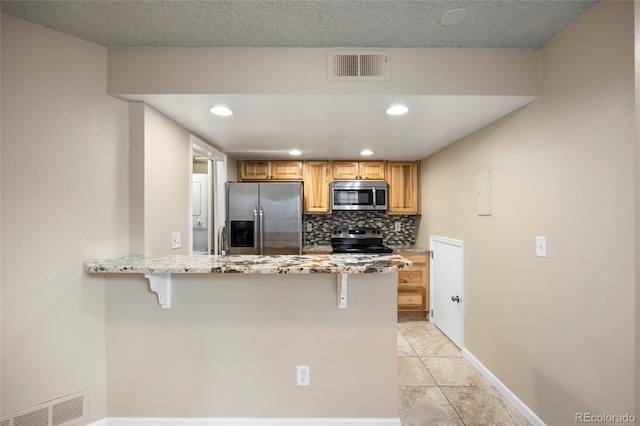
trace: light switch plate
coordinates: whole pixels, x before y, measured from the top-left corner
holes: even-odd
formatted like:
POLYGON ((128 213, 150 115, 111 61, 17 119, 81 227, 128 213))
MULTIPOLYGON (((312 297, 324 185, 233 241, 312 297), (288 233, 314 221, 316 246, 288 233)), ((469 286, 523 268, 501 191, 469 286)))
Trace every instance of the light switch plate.
POLYGON ((547 257, 547 246, 546 237, 538 236, 536 238, 536 256, 541 257, 547 257))
POLYGON ((179 232, 176 232, 172 233, 172 249, 176 249, 180 248, 181 244, 181 233, 179 232))

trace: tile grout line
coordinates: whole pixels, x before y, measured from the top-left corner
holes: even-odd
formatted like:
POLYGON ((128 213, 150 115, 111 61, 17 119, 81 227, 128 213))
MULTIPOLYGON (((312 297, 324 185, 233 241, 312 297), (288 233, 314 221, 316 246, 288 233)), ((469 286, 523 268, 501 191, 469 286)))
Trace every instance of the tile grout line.
POLYGON ((462 418, 460 414, 456 409, 454 405, 446 394, 442 390, 440 386, 440 389, 443 394, 445 398, 449 403, 456 414, 460 420, 462 424, 466 426, 466 424, 464 420, 462 418))
MULTIPOLYGON (((418 356, 421 362, 429 374, 433 379, 440 391, 443 395, 463 425, 466 426, 466 424, 452 402, 443 390, 441 385, 436 381, 431 372, 424 362, 423 358, 451 358, 453 357, 435 356, 428 356, 422 357, 418 356)), ((439 332, 446 338, 447 336, 438 329, 439 332)))
MULTIPOLYGON (((463 426, 466 426, 466 424, 452 403, 447 396, 443 391, 442 388, 435 379, 430 371, 425 364, 423 358, 427 358, 431 356, 423 356, 419 355, 417 351, 413 346, 410 341, 405 335, 405 332, 399 327, 401 333, 406 342, 407 342, 429 375, 432 379, 438 389, 445 398, 449 404, 451 408, 461 422, 463 426)), ((453 358, 451 357, 446 357, 440 356, 437 358, 453 358)), ((414 386, 417 387, 429 387, 427 386, 414 386)), ((438 331, 444 335, 438 328, 438 331)))
MULTIPOLYGON (((420 355, 402 328, 398 327, 402 337, 414 353, 420 360, 421 364, 425 369, 432 379, 439 391, 445 399, 463 426, 467 426, 460 413, 449 397, 443 390, 443 388, 452 389, 454 388, 479 390, 486 387, 494 389, 499 394, 494 385, 489 382, 485 385, 472 385, 468 386, 462 385, 454 385, 448 386, 439 384, 425 363, 429 359, 445 359, 443 358, 456 359, 458 358, 467 359, 463 356, 426 355, 422 356, 420 355)), ((504 401, 499 398, 500 406, 507 411, 507 414, 511 420, 515 420, 509 411, 509 408, 513 408, 508 401, 504 401)), ((398 388, 431 388, 435 386, 422 385, 408 386, 400 386, 399 384, 398 388)), ((430 326, 436 329, 437 333, 451 342, 445 334, 435 326, 430 326)), ((420 343, 420 338, 423 336, 419 335, 411 337, 416 343, 420 343)), ((427 338, 434 337, 432 331, 427 326, 427 338)), ((396 357, 413 357, 413 355, 399 355, 396 357)), ((531 424, 526 418, 522 418, 527 424, 531 424)), ((473 365, 473 370, 478 371, 473 365)), ((411 331, 411 328, 407 328, 407 331, 411 331)))

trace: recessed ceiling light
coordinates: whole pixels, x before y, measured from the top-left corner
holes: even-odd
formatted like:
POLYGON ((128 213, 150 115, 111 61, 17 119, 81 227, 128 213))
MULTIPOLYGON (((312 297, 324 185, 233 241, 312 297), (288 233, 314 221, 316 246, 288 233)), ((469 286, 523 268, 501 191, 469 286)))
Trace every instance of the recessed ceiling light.
POLYGON ((447 12, 443 15, 441 19, 441 23, 445 26, 454 26, 460 24, 466 18, 467 14, 466 9, 452 9, 447 12))
POLYGON ((369 156, 373 154, 373 151, 366 149, 360 152, 360 154, 364 156, 369 156))
POLYGON ((389 108, 384 112, 389 115, 402 115, 408 112, 408 108, 406 106, 397 104, 399 105, 394 105, 389 108))
POLYGON ((234 113, 233 112, 232 110, 225 106, 217 106, 210 108, 210 112, 215 115, 222 116, 230 116, 234 113))
POLYGON ((302 154, 303 153, 299 150, 296 149, 289 151, 289 154, 293 156, 298 156, 302 154))

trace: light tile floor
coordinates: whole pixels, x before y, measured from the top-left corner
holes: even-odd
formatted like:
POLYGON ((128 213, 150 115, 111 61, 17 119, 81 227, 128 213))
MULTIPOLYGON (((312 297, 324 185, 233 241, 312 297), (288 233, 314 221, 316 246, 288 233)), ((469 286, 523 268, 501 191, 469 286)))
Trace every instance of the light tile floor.
POLYGON ((432 323, 425 321, 399 321, 398 326, 397 348, 398 360, 399 407, 402 426, 415 426, 458 425, 462 426, 479 425, 502 425, 506 426, 531 424, 462 356, 461 351, 436 327, 432 323))

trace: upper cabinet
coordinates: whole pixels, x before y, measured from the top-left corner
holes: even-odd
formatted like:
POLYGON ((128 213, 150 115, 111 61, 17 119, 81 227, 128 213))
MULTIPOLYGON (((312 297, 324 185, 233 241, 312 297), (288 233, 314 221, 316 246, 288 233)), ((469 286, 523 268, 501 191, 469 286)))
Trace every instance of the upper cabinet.
POLYGON ((356 180, 360 179, 367 180, 385 180, 385 161, 334 161, 333 163, 332 170, 333 180, 356 180))
POLYGON ((316 214, 326 214, 331 213, 331 196, 330 192, 331 180, 331 163, 327 161, 305 161, 303 169, 304 195, 304 207, 305 213, 316 214))
POLYGON ((238 167, 239 181, 263 181, 268 180, 291 181, 302 181, 302 161, 292 161, 280 160, 276 161, 254 160, 241 160, 238 167))
POLYGON ((385 180, 388 184, 387 214, 396 214, 419 215, 421 210, 420 189, 420 161, 310 161, 264 160, 240 160, 238 169, 239 181, 303 181, 304 199, 304 212, 308 214, 328 214, 332 213, 331 204, 331 180, 385 180))
POLYGON ((271 174, 270 179, 277 180, 302 180, 302 161, 271 161, 271 174))
POLYGON ((268 180, 270 175, 270 161, 239 161, 238 168, 238 180, 268 180))
POLYGON ((398 161, 389 161, 387 164, 387 180, 389 185, 388 210, 388 214, 420 214, 421 203, 420 198, 420 162, 414 161, 410 162, 398 161))

